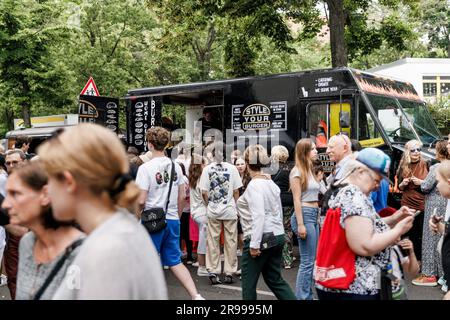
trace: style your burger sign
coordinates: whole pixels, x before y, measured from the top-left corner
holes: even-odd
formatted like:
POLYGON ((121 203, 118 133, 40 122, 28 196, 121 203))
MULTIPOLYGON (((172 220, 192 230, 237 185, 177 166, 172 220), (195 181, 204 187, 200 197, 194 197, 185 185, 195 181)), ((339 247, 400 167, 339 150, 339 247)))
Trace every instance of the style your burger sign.
POLYGON ((271 102, 267 105, 260 103, 253 104, 246 106, 242 104, 232 106, 232 123, 231 127, 233 131, 267 130, 287 130, 287 120, 286 116, 287 108, 287 101, 282 101, 280 102, 271 102))

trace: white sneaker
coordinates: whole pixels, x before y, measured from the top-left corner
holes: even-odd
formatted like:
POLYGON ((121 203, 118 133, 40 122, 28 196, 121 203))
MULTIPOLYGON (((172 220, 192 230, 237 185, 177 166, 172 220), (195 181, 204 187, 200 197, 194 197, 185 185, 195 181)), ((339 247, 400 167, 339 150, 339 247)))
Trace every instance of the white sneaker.
POLYGON ((437 281, 439 285, 444 286, 442 285, 446 284, 446 281, 443 276, 441 276, 438 281, 437 281))
POLYGON ((191 299, 194 300, 207 300, 199 294, 197 294, 195 298, 191 299))
POLYGON ((197 272, 197 276, 203 277, 204 276, 209 276, 209 274, 206 268, 207 267, 202 266, 204 267, 198 267, 197 272))
POLYGON ((441 288, 441 290, 445 293, 449 292, 448 291, 448 287, 447 284, 443 284, 441 288))
POLYGON ((195 267, 199 267, 199 262, 198 261, 191 264, 193 265, 191 266, 195 267))

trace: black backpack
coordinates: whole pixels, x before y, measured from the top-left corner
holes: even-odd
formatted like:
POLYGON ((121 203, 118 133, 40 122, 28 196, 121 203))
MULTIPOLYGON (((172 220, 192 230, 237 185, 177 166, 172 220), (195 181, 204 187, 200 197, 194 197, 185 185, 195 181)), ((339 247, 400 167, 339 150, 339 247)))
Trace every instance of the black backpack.
POLYGON ((323 216, 325 216, 329 208, 329 204, 328 203, 330 199, 335 197, 340 190, 344 187, 348 185, 346 184, 337 184, 339 185, 330 184, 328 189, 325 194, 324 194, 322 199, 321 214, 323 216))

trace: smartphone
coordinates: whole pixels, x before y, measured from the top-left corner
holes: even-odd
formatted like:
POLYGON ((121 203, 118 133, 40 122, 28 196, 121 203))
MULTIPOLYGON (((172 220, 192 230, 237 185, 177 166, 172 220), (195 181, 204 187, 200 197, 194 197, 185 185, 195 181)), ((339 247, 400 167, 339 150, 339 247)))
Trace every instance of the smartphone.
MULTIPOLYGON (((410 250, 408 249, 403 249, 399 244, 398 246, 401 252, 404 257, 408 257, 410 253, 410 250)), ((400 240, 409 239, 409 236, 405 235, 402 235, 400 240)))

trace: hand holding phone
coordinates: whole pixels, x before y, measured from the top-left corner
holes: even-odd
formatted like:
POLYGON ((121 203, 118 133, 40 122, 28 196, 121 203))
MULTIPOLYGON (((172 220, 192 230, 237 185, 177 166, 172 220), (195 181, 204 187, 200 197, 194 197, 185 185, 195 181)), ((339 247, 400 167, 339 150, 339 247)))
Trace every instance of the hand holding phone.
POLYGON ((402 238, 402 239, 398 244, 400 248, 402 253, 405 257, 408 256, 413 248, 413 244, 409 237, 406 236, 402 238))

